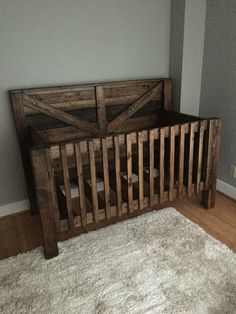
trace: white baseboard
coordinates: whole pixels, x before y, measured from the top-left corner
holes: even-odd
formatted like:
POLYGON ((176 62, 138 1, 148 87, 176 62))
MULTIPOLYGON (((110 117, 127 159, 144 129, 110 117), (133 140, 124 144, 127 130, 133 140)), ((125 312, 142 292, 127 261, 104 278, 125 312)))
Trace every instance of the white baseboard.
POLYGON ((17 213, 24 211, 31 209, 30 208, 29 200, 27 199, 24 200, 0 206, 0 217, 6 216, 17 213))
POLYGON ((218 179, 217 182, 217 190, 230 197, 234 199, 236 199, 236 187, 234 187, 218 179))

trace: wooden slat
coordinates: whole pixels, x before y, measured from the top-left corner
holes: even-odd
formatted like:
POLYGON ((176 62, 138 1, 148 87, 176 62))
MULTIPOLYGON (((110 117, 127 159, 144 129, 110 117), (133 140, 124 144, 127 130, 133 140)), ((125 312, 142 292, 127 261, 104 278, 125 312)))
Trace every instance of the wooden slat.
POLYGON ((192 194, 192 183, 193 165, 193 160, 194 142, 194 126, 192 122, 190 125, 190 133, 189 142, 189 156, 188 173, 188 196, 191 196, 192 194))
POLYGON ((132 211, 133 213, 133 193, 132 176, 132 150, 131 135, 129 134, 127 134, 126 139, 126 143, 127 161, 127 173, 128 191, 128 206, 130 214, 132 211))
POLYGON ((183 187, 184 169, 184 155, 185 143, 185 139, 184 124, 180 125, 179 146, 179 166, 178 183, 178 195, 180 198, 183 194, 183 187))
POLYGON ((171 127, 170 128, 170 151, 169 168, 169 201, 172 201, 174 198, 174 180, 175 158, 175 130, 173 126, 171 127))
POLYGON ((80 206, 81 218, 82 226, 85 227, 86 225, 86 204, 85 197, 84 182, 83 171, 82 160, 81 156, 80 145, 79 143, 75 143, 75 154, 76 162, 77 176, 78 182, 79 198, 80 206))
POLYGON ((172 100, 172 84, 170 79, 165 79, 164 82, 164 109, 167 110, 171 110, 172 100))
POLYGON ((142 210, 144 206, 143 202, 144 200, 144 182, 143 173, 144 169, 143 164, 143 136, 142 132, 138 132, 138 171, 139 189, 139 209, 142 210))
POLYGON ((165 132, 164 128, 161 128, 160 131, 160 156, 159 173, 159 198, 160 204, 164 202, 164 187, 165 171, 164 166, 165 166, 164 162, 165 156, 165 132))
POLYGON ((104 88, 101 86, 96 86, 95 89, 96 96, 97 110, 97 114, 98 122, 100 137, 104 137, 105 136, 106 124, 106 114, 105 109, 104 92, 104 88))
POLYGON ((111 132, 115 130, 119 125, 130 117, 136 112, 149 101, 159 92, 162 90, 162 84, 160 83, 158 83, 151 89, 142 96, 133 104, 126 110, 124 111, 120 114, 108 124, 107 128, 107 132, 111 132))
POLYGON ((24 105, 30 108, 43 113, 54 118, 63 122, 70 125, 92 134, 97 135, 98 131, 96 127, 85 121, 73 116, 72 115, 55 108, 52 106, 38 100, 37 99, 27 95, 23 95, 23 99, 24 105))
POLYGON ((97 223, 99 222, 98 205, 98 197, 97 190, 96 173, 95 154, 94 149, 94 145, 93 141, 88 141, 89 149, 90 168, 91 181, 92 195, 93 211, 95 223, 97 223))
POLYGON ((109 168, 108 157, 107 152, 106 139, 102 139, 102 150, 103 168, 103 172, 104 186, 105 204, 106 208, 105 206, 106 218, 109 219, 110 219, 111 216, 110 211, 110 202, 111 204, 110 197, 110 192, 109 173, 109 168))
POLYGON ((114 140, 115 158, 115 168, 116 184, 116 188, 117 206, 117 212, 118 216, 121 216, 122 214, 122 197, 121 186, 120 167, 120 151, 119 140, 119 136, 114 136, 114 140))
POLYGON ((196 191, 197 194, 199 194, 200 190, 200 186, 202 170, 203 151, 203 147, 204 131, 204 124, 202 120, 199 124, 199 134, 198 151, 198 157, 197 174, 196 191))
POLYGON ((49 181, 51 189, 52 204, 54 211, 54 216, 56 227, 56 231, 58 232, 62 231, 60 229, 60 216, 57 198, 55 183, 54 173, 53 169, 52 158, 50 149, 48 149, 48 153, 46 155, 46 159, 48 171, 49 181))
POLYGON ((67 146, 64 145, 60 146, 61 158, 63 172, 63 176, 65 192, 67 209, 69 223, 69 227, 72 229, 74 228, 73 209, 71 195, 71 189, 69 173, 67 156, 66 147, 67 146))
POLYGON ((152 206, 153 206, 154 202, 154 130, 150 130, 149 133, 149 205, 152 206))

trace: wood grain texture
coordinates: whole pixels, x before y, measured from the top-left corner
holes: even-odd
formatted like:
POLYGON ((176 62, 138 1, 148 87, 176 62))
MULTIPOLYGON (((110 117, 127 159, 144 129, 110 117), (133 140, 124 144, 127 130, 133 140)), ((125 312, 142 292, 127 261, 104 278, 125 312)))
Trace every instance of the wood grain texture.
POLYGON ((109 170, 108 156, 106 143, 106 139, 105 138, 101 140, 102 142, 102 150, 103 168, 103 173, 104 187, 105 203, 106 219, 110 219, 111 215, 110 210, 110 203, 111 205, 110 195, 109 170))
POLYGON ((114 145, 115 163, 115 169, 116 185, 116 189, 117 207, 117 212, 118 216, 121 216, 122 214, 122 201, 121 182, 121 178, 120 169, 121 171, 120 164, 120 151, 119 136, 115 136, 114 139, 114 145))
POLYGON ((197 178, 196 193, 199 194, 200 192, 200 186, 202 171, 202 167, 203 149, 204 131, 204 123, 202 122, 200 122, 199 127, 199 133, 198 150, 198 155, 197 172, 197 178))
POLYGON ((68 218, 69 222, 69 226, 72 230, 74 227, 73 210, 71 194, 71 190, 70 177, 69 173, 67 155, 66 150, 66 146, 64 145, 60 147, 61 149, 61 160, 63 173, 64 189, 65 189, 66 203, 68 218))
POLYGON ((164 82, 164 109, 167 110, 171 110, 172 106, 172 84, 170 79, 165 79, 164 82))
POLYGON ((190 126, 189 143, 189 153, 188 170, 188 195, 191 196, 192 194, 192 188, 193 166, 193 161, 194 143, 194 126, 191 122, 190 126))
POLYGON ((93 141, 89 141, 89 150, 90 168, 90 173, 91 183, 92 193, 93 211, 95 223, 97 223, 99 222, 98 205, 98 201, 97 184, 96 167, 95 158, 94 145, 93 141))
POLYGON ((150 130, 149 133, 149 205, 152 206, 153 206, 154 202, 154 130, 150 130))
POLYGON ((52 106, 27 95, 23 95, 23 99, 24 105, 32 109, 40 112, 59 120, 71 126, 73 126, 86 132, 91 133, 95 135, 98 134, 98 129, 89 123, 84 120, 82 120, 67 113, 55 108, 52 106))
POLYGON ((133 211, 133 192, 132 175, 132 145, 131 138, 130 134, 127 134, 126 139, 126 144, 127 162, 127 174, 128 192, 128 204, 129 212, 132 213, 133 211))
POLYGON ((211 208, 215 206, 216 188, 217 171, 217 167, 219 155, 219 148, 220 144, 221 134, 222 121, 219 119, 212 119, 209 121, 208 140, 207 162, 206 181, 205 188, 202 192, 202 203, 205 208, 211 208))
POLYGON ((56 234, 56 227, 54 214, 55 210, 53 206, 53 202, 52 195, 54 192, 50 183, 50 179, 48 171, 48 167, 49 149, 41 149, 39 150, 33 150, 31 153, 32 162, 34 171, 35 184, 36 188, 37 202, 40 215, 44 247, 44 252, 45 258, 51 258, 58 255, 58 250, 56 234))
POLYGON ((160 151, 159 174, 159 197, 160 203, 161 205, 164 201, 164 189, 165 171, 165 135, 164 131, 165 132, 163 128, 161 128, 160 131, 160 151))
POLYGON ((178 182, 178 196, 181 197, 182 197, 183 193, 183 187, 184 169, 184 157, 185 143, 185 139, 184 126, 182 123, 180 126, 179 147, 179 165, 178 182))
POLYGON ((149 101, 158 93, 161 91, 162 87, 162 86, 159 82, 158 84, 148 91, 142 96, 125 111, 120 114, 108 124, 107 129, 108 133, 112 132, 115 129, 122 123, 129 118, 142 107, 149 101))
POLYGON ((138 132, 138 171, 139 195, 139 209, 143 209, 144 205, 144 177, 143 179, 144 166, 143 161, 144 163, 143 156, 143 136, 142 132, 138 132))
POLYGON ((87 222, 86 221, 86 202, 85 198, 84 181, 83 170, 82 159, 81 155, 80 144, 79 143, 75 143, 75 154, 76 162, 77 176, 79 193, 80 211, 82 226, 85 227, 87 222))
POLYGON ((172 201, 174 198, 174 183, 175 179, 174 175, 175 163, 175 132, 174 127, 170 127, 170 150, 169 167, 169 201, 172 201))

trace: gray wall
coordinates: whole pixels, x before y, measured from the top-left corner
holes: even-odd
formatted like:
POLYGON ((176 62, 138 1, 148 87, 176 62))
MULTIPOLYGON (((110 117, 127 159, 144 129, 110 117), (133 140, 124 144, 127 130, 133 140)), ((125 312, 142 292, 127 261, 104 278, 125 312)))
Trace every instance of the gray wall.
POLYGON ((171 25, 170 48, 170 76, 173 80, 173 84, 174 90, 173 95, 174 109, 181 112, 193 115, 198 115, 199 113, 201 86, 202 66, 205 28, 206 0, 171 0, 171 25))
POLYGON ((7 93, 9 89, 35 86, 111 80, 165 76, 169 76, 169 45, 170 23, 170 0, 66 0, 42 0, 38 1, 26 0, 0 0, 0 28, 1 32, 0 51, 0 127, 1 144, 0 157, 1 164, 0 173, 0 205, 20 200, 27 197, 18 147, 7 93))
POLYGON ((218 178, 231 185, 236 187, 236 180, 229 176, 229 169, 231 164, 236 165, 236 1, 234 0, 207 0, 206 28, 204 54, 201 94, 200 116, 218 116, 223 118, 223 124, 222 137, 218 178))
POLYGON ((181 112, 193 115, 199 115, 200 100, 202 67, 205 29, 206 1, 207 0, 186 0, 185 11, 184 32, 183 55, 182 75, 181 88, 181 95, 180 110, 181 112))
POLYGON ((173 88, 173 107, 175 111, 180 111, 181 88, 182 74, 183 52, 184 28, 185 4, 185 0, 171 0, 171 24, 170 47, 170 57, 169 61, 170 69, 170 76, 172 80, 173 88))

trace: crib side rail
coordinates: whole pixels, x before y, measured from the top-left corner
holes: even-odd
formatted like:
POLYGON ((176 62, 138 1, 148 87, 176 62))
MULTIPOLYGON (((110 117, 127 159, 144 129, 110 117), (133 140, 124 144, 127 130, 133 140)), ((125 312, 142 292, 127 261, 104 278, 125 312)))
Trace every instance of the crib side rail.
MULTIPOLYGON (((49 149, 36 149, 32 151, 32 160, 35 177, 37 198, 42 222, 45 244, 49 238, 55 243, 55 233, 59 239, 66 238, 65 234, 69 235, 76 234, 77 230, 84 232, 136 215, 156 207, 163 207, 162 203, 186 196, 202 194, 202 204, 207 208, 214 206, 216 183, 216 174, 220 137, 221 121, 217 119, 211 119, 148 130, 111 136, 101 139, 94 139, 54 146, 49 149)), ((56 247, 51 250, 56 254, 56 247)))

